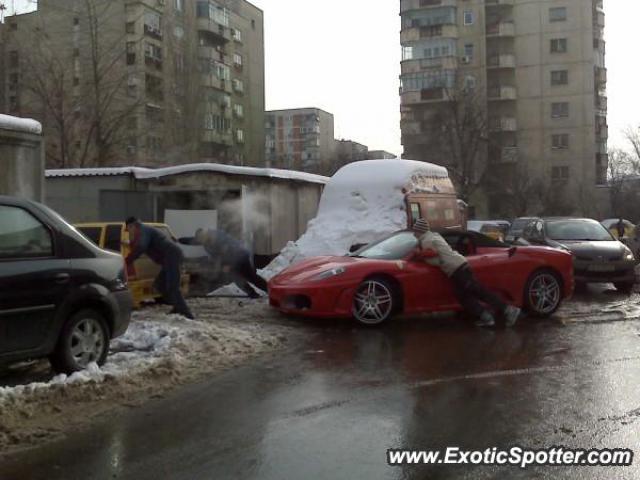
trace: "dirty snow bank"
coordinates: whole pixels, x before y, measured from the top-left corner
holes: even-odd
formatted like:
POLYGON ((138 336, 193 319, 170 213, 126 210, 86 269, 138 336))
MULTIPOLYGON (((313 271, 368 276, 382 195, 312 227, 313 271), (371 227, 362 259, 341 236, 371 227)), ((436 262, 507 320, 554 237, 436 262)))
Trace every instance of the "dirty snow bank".
POLYGON ((307 257, 322 255, 345 255, 353 244, 368 243, 380 237, 406 227, 407 221, 403 189, 411 190, 415 177, 448 177, 446 168, 424 162, 396 159, 353 162, 340 169, 331 179, 325 188, 320 201, 318 215, 308 225, 307 231, 295 242, 289 242, 275 260, 259 273, 264 277, 270 278, 291 264, 307 257))
POLYGON ((98 414, 114 408, 116 404, 133 405, 158 395, 174 386, 199 379, 207 375, 238 364, 255 355, 283 347, 293 335, 291 328, 283 324, 279 316, 261 301, 244 301, 224 299, 190 301, 197 318, 194 322, 175 315, 165 315, 163 309, 157 307, 134 313, 133 320, 126 334, 112 341, 108 362, 102 367, 93 364, 85 371, 68 376, 58 375, 44 381, 27 383, 0 388, 0 451, 4 453, 9 449, 31 445, 57 434, 75 425, 85 423, 98 414))
POLYGON ((37 121, 32 119, 22 118, 1 114, 0 115, 0 129, 2 129, 35 134, 42 134, 42 125, 37 121))

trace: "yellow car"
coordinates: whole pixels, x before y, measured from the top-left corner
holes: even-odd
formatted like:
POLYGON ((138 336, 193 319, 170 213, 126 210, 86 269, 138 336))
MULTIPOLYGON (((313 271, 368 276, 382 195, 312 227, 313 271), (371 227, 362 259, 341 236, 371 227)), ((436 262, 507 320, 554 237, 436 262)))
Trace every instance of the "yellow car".
MULTIPOLYGON (((75 224, 76 228, 96 244, 102 248, 120 253, 125 259, 130 251, 129 235, 123 222, 95 222, 89 223, 75 224)), ((147 256, 144 255, 134 262, 135 276, 129 276, 128 282, 134 301, 134 306, 138 308, 144 303, 159 300, 162 296, 153 288, 153 283, 161 268, 147 256)), ((177 241, 167 225, 162 223, 144 223, 147 225, 156 228, 175 241, 177 241)), ((181 288, 183 295, 187 295, 189 288, 189 275, 181 274, 181 288)))

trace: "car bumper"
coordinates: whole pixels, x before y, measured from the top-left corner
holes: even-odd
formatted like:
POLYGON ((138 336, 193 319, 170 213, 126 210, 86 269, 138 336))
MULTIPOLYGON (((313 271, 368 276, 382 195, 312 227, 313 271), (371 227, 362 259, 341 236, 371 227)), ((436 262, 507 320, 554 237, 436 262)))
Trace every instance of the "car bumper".
POLYGON ((133 307, 133 299, 131 294, 128 290, 124 291, 112 292, 113 326, 112 339, 125 333, 130 323, 131 315, 133 307))
POLYGON ((269 297, 270 305, 284 313, 321 318, 348 318, 352 316, 351 309, 353 296, 355 292, 355 287, 348 285, 332 285, 327 287, 273 284, 269 284, 269 297))
POLYGON ((576 282, 585 283, 634 282, 636 278, 635 268, 636 264, 635 261, 621 261, 619 262, 574 262, 574 276, 576 282))

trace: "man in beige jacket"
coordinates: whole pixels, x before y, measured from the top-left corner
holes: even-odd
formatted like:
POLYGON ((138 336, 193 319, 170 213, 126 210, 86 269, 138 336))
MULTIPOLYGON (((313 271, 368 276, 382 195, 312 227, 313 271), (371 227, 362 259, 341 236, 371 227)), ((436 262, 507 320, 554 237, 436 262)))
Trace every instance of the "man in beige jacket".
POLYGON ((466 312, 474 316, 477 326, 488 327, 496 325, 494 314, 483 306, 482 302, 491 306, 495 311, 504 314, 505 324, 510 327, 515 324, 521 312, 519 308, 505 304, 498 296, 488 291, 478 282, 469 266, 466 258, 452 249, 443 237, 438 233, 431 231, 428 221, 424 219, 418 219, 413 226, 414 233, 419 240, 420 249, 431 250, 437 255, 432 258, 425 258, 426 262, 441 269, 446 276, 451 279, 456 297, 466 312))

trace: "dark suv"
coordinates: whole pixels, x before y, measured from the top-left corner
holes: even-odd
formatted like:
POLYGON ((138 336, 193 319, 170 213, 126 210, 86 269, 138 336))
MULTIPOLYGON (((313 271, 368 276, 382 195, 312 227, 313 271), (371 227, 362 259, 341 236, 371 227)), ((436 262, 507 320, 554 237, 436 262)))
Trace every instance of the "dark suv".
POLYGON ((110 339, 123 334, 128 327, 132 306, 132 299, 127 284, 123 258, 119 255, 100 249, 71 226, 59 215, 44 205, 22 199, 0 196, 0 363, 48 356, 55 371, 67 373, 83 369, 91 362, 103 364, 108 353, 110 339))

